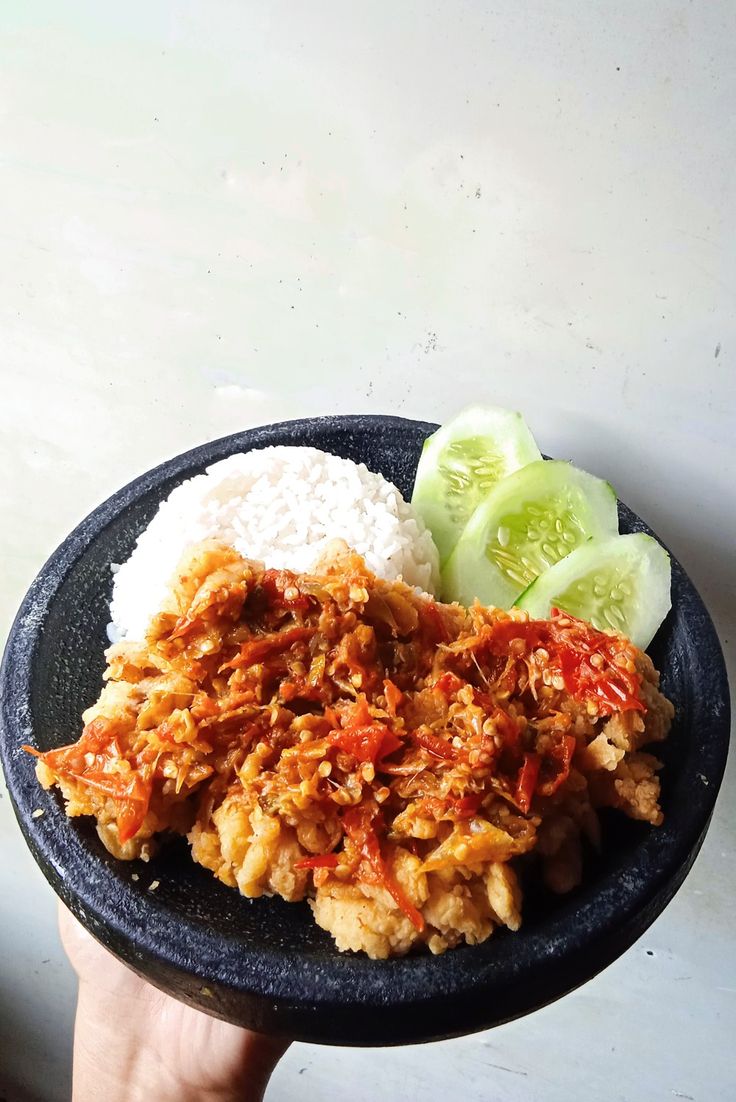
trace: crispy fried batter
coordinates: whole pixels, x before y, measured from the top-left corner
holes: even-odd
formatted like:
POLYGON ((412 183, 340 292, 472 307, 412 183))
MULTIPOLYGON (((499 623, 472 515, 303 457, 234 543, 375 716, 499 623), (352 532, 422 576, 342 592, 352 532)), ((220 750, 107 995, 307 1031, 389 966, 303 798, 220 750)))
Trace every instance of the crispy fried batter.
POLYGON ((42 754, 36 771, 43 786, 59 785, 70 815, 95 815, 101 840, 117 858, 148 857, 161 831, 187 833, 194 859, 249 897, 275 893, 292 902, 309 896, 316 922, 332 934, 339 948, 383 958, 425 943, 434 954, 460 943, 483 942, 499 924, 517 930, 521 920, 521 895, 513 861, 535 848, 547 882, 554 890, 567 891, 581 878, 580 834, 598 842, 597 806, 611 805, 653 824, 660 823, 658 762, 639 747, 666 736, 672 714, 650 660, 622 637, 602 633, 562 613, 547 621, 529 621, 525 613, 439 604, 400 583, 387 583, 371 575, 361 558, 341 545, 313 576, 269 570, 209 541, 193 549, 182 564, 165 607, 151 624, 145 644, 118 643, 108 651, 107 682, 77 744, 42 754))

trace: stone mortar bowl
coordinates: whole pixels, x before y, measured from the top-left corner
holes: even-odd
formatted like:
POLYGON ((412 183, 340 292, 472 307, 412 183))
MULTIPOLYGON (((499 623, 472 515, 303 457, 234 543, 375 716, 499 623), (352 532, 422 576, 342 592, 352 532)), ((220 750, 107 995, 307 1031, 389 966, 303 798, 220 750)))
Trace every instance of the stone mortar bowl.
MULTIPOLYGON (((680 564, 672 559, 672 609, 649 650, 677 713, 669 739, 656 749, 666 765, 661 775, 664 824, 657 829, 613 813, 603 815, 603 852, 588 860, 582 885, 566 897, 555 897, 532 885, 526 889, 523 926, 517 934, 499 930, 481 946, 456 948, 439 957, 421 953, 383 962, 337 951, 329 935, 315 925, 307 904, 289 904, 279 899, 247 900, 192 862, 183 839, 166 846, 149 864, 117 862, 104 850, 90 819, 66 819, 59 793, 42 791, 35 778, 33 758, 20 748, 27 742, 43 750, 74 741, 81 731, 80 713, 97 698, 104 666, 112 562, 124 561, 160 503, 179 482, 232 453, 275 444, 310 445, 362 463, 381 473, 409 497, 422 442, 437 426, 392 416, 336 416, 284 423, 253 429, 197 447, 135 480, 93 511, 53 554, 31 586, 9 636, 1 671, 1 751, 8 787, 25 839, 51 885, 84 926, 115 955, 157 987, 211 1014, 255 1030, 311 1042, 354 1045, 387 1045, 435 1040, 491 1027, 539 1008, 585 982, 623 953, 647 928, 680 887, 704 839, 724 769, 729 739, 729 691, 719 642, 704 605, 680 564)), ((621 504, 621 531, 650 531, 642 521, 621 504)))

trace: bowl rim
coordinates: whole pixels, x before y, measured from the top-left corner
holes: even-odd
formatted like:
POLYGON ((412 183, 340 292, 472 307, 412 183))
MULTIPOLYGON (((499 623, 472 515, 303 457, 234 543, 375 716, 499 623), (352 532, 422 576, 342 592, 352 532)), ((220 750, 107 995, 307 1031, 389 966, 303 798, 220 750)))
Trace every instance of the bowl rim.
MULTIPOLYGON (((385 1044, 430 1040, 484 1029, 542 1006, 591 978, 633 943, 667 904, 687 874, 707 830, 726 763, 730 724, 728 684, 721 648, 705 605, 674 555, 673 572, 693 608, 702 645, 710 653, 709 740, 698 774, 702 779, 682 808, 675 837, 664 826, 649 832, 636 847, 637 861, 630 875, 605 874, 593 887, 584 885, 536 930, 522 932, 524 952, 496 952, 499 934, 477 947, 461 947, 436 958, 420 954, 378 963, 361 955, 333 953, 328 966, 319 954, 299 954, 295 980, 295 953, 280 949, 248 951, 241 942, 216 944, 204 926, 177 912, 174 917, 186 947, 170 944, 172 913, 151 894, 129 882, 124 914, 114 893, 100 892, 96 875, 83 882, 68 883, 63 849, 71 837, 80 851, 86 848, 78 833, 67 831, 60 847, 58 826, 70 824, 58 799, 58 814, 32 818, 40 796, 31 760, 19 747, 32 739, 31 684, 34 658, 49 610, 67 574, 111 522, 142 497, 175 478, 188 477, 224 456, 317 429, 354 435, 368 426, 429 435, 437 425, 396 416, 341 414, 284 421, 228 435, 187 450, 136 477, 92 510, 52 553, 29 588, 10 630, 0 671, 0 753, 13 808, 27 842, 51 885, 89 930, 141 974, 199 1008, 226 1018, 232 1015, 200 993, 213 985, 250 1004, 245 1025, 320 1043, 385 1044), (504 1003, 479 1014, 478 1000, 504 1003), (159 975, 150 976, 146 966, 155 961, 159 975), (401 989, 397 1000, 388 989, 401 989)), ((624 505, 624 511, 641 530, 652 531, 624 505)))

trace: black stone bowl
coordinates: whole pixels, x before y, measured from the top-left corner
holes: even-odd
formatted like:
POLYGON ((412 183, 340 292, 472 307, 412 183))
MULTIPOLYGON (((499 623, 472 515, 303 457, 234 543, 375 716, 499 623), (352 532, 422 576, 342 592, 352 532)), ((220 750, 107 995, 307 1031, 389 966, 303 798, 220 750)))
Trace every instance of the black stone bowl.
MULTIPOLYGON (((680 565, 673 558, 672 609, 650 650, 677 711, 671 735, 662 748, 664 826, 656 829, 612 813, 604 818, 602 855, 589 858, 582 887, 565 897, 552 897, 531 882, 526 891, 523 927, 519 933, 498 932, 481 946, 456 948, 437 958, 423 953, 385 962, 337 952, 328 934, 314 924, 307 904, 289 904, 278 899, 247 900, 192 862, 184 841, 172 843, 148 864, 116 862, 99 842, 91 819, 66 819, 59 794, 43 792, 34 776, 34 759, 21 749, 27 743, 44 750, 73 741, 80 732, 80 713, 99 695, 111 583, 110 563, 123 561, 162 500, 181 481, 231 453, 272 444, 311 445, 366 464, 385 475, 409 496, 422 441, 437 426, 393 417, 342 416, 283 423, 237 434, 189 451, 130 483, 87 517, 51 557, 30 588, 11 631, 2 666, 2 757, 9 789, 24 837, 51 885, 91 933, 129 966, 161 989, 209 1013, 256 1030, 324 1044, 381 1045, 428 1041, 487 1028, 542 1007, 592 977, 632 944, 669 902, 688 872, 707 830, 725 764, 729 733, 728 687, 719 643, 703 603, 680 565)), ((622 531, 649 530, 633 513, 621 505, 622 531)))

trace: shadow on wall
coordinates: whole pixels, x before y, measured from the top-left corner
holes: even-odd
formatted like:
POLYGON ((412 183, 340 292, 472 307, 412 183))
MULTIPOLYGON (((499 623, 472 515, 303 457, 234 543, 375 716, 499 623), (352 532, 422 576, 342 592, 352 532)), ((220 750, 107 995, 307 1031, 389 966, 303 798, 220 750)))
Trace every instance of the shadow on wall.
MULTIPOLYGON (((0 997, 0 1102, 67 1102, 71 1097, 71 1036, 69 1042, 68 1077, 60 1068, 58 1059, 52 1064, 50 1060, 45 1077, 42 1066, 28 1066, 27 1048, 22 1042, 38 1031, 38 1023, 28 1016, 20 1016, 18 1007, 10 1006, 7 998, 0 997)), ((34 1046, 36 1051, 43 1050, 43 1044, 34 1046)), ((58 1036, 53 1039, 57 1045, 59 1040, 58 1036)))
MULTIPOLYGON (((693 475, 688 453, 674 454, 669 450, 654 462, 650 452, 640 452, 629 437, 617 439, 602 429, 594 448, 576 449, 573 463, 610 480, 621 499, 649 524, 687 571, 706 604, 717 630, 732 684, 736 678, 736 581, 733 568, 733 520, 724 506, 731 500, 732 487, 728 470, 713 470, 710 475, 711 488, 707 498, 692 499, 690 489, 687 496, 691 511, 685 514, 681 504, 673 508, 664 503, 658 493, 659 488, 693 487, 693 475), (625 468, 642 472, 637 480, 618 474, 625 468), (621 464, 620 451, 622 447, 627 450, 626 464, 621 464)), ((665 502, 673 499, 668 492, 664 497, 665 502)))

